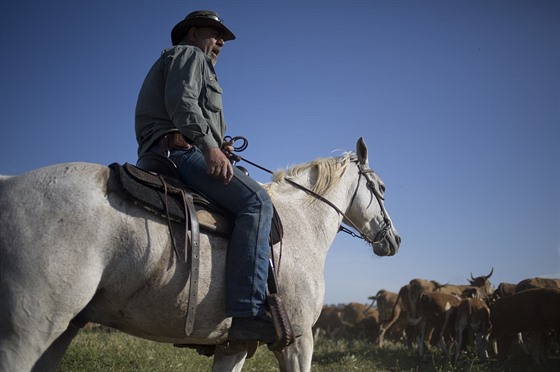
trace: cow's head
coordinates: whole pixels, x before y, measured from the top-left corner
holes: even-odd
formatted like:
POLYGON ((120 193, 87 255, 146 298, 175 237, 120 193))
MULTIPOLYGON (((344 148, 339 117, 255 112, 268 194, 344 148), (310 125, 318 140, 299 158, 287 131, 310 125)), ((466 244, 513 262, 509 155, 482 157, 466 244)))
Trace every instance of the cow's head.
POLYGON ((475 286, 479 288, 479 293, 482 297, 486 298, 490 298, 492 295, 494 290, 492 285, 488 279, 490 278, 493 273, 493 268, 492 268, 490 273, 486 276, 473 277, 472 272, 471 275, 471 279, 468 279, 469 283, 473 286, 475 286))

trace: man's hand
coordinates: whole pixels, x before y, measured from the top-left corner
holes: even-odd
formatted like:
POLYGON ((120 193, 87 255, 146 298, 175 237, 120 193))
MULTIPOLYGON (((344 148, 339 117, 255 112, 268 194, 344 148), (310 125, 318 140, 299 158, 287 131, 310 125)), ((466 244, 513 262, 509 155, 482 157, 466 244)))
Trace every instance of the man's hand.
POLYGON ((233 144, 234 144, 233 140, 229 141, 224 141, 222 144, 221 148, 222 152, 224 152, 226 156, 231 157, 231 155, 233 155, 234 148, 233 144))
POLYGON ((231 180, 233 176, 233 169, 232 165, 226 156, 220 148, 210 148, 203 151, 205 160, 208 166, 207 174, 217 178, 223 180, 226 186, 231 180))

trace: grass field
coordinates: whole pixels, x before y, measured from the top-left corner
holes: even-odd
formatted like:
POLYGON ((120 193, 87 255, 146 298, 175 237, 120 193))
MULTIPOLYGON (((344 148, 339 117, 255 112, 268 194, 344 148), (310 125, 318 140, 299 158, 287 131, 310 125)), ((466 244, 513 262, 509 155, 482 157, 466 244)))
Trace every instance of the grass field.
MULTIPOLYGON (((527 356, 519 355, 508 363, 499 363, 494 360, 483 362, 478 360, 473 356, 465 356, 456 368, 450 364, 447 356, 439 352, 434 352, 424 361, 419 360, 414 351, 399 344, 380 349, 364 341, 327 340, 322 338, 316 345, 312 367, 313 371, 335 372, 350 371, 483 371, 526 371, 537 372, 560 371, 560 359, 550 359, 548 365, 534 365, 527 356)), ((132 337, 119 332, 81 331, 70 347, 67 354, 60 367, 59 371, 162 371, 211 371, 212 358, 201 356, 191 349, 176 348, 169 344, 156 343, 132 337)), ((245 362, 244 371, 264 372, 278 370, 276 360, 266 347, 260 347, 254 357, 245 362)))

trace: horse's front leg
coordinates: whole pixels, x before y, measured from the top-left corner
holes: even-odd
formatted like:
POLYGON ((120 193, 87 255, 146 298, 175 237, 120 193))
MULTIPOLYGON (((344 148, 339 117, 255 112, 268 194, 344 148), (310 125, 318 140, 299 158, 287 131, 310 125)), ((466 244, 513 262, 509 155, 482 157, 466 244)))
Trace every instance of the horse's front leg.
POLYGON ((281 352, 275 352, 275 355, 279 363, 280 370, 283 372, 306 372, 311 371, 311 367, 314 345, 312 328, 309 328, 303 333, 301 337, 298 337, 294 343, 281 352))
POLYGON ((216 345, 214 354, 212 372, 223 372, 227 371, 236 372, 241 372, 248 353, 247 345, 242 343, 235 343, 227 342, 222 344, 216 345))

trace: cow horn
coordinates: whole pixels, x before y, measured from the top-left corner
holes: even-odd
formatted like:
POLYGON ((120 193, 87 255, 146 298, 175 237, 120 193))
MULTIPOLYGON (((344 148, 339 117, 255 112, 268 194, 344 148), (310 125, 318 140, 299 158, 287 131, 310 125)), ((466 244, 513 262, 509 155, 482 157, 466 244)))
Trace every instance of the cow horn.
POLYGON ((485 279, 488 279, 492 276, 493 272, 493 267, 492 267, 491 271, 486 277, 485 275, 485 279))

